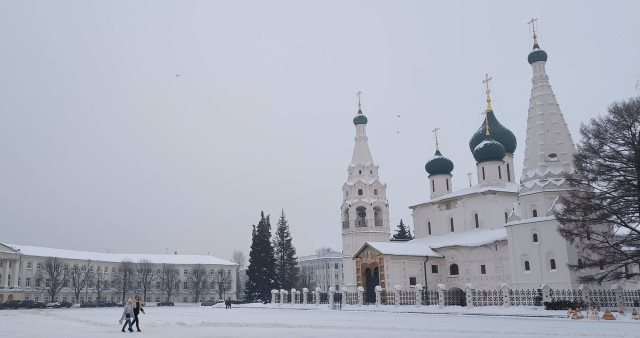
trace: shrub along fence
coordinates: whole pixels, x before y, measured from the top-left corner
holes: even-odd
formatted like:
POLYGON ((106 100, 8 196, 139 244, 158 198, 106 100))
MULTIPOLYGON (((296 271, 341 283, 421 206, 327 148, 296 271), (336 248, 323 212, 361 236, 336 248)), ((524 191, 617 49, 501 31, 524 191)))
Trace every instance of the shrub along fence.
MULTIPOLYGON (((578 290, 554 290, 544 284, 541 289, 512 289, 506 284, 502 284, 501 290, 475 290, 474 286, 468 283, 463 290, 457 289, 447 290, 445 285, 439 284, 436 290, 432 291, 425 290, 420 284, 409 290, 402 290, 402 286, 395 286, 394 290, 385 290, 379 286, 375 287, 376 299, 375 306, 386 305, 422 306, 437 305, 440 309, 449 306, 464 306, 468 307, 497 306, 507 307, 514 306, 541 306, 545 303, 566 304, 583 304, 590 307, 640 307, 640 290, 623 290, 621 286, 614 284, 610 290, 592 290, 587 286, 581 285, 578 290)), ((301 291, 294 289, 288 290, 272 290, 271 304, 328 304, 333 309, 339 304, 364 306, 364 289, 360 286, 356 292, 350 292, 344 287, 340 292, 331 287, 328 293, 322 293, 319 288, 312 292, 305 288, 301 291)))

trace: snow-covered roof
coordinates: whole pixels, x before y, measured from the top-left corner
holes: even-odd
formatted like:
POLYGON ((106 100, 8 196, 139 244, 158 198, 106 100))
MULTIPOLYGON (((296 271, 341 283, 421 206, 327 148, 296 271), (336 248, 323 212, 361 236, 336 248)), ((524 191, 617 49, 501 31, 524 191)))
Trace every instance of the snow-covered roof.
POLYGON ((423 238, 416 239, 406 242, 366 242, 356 253, 354 257, 358 255, 367 245, 373 248, 383 254, 390 255, 444 257, 436 249, 455 246, 470 247, 475 247, 484 245, 507 239, 507 233, 505 228, 499 228, 497 229, 477 229, 470 231, 458 233, 453 233, 437 236, 430 236, 423 238))
POLYGON ((489 186, 485 186, 477 185, 458 190, 448 194, 430 200, 426 202, 410 206, 409 208, 412 209, 421 205, 433 203, 445 200, 473 194, 482 193, 492 191, 500 192, 517 193, 519 189, 520 185, 516 183, 506 182, 504 187, 489 186))
POLYGON ((10 244, 4 243, 4 245, 19 250, 20 254, 41 257, 55 257, 69 259, 87 260, 109 262, 120 262, 124 260, 129 260, 135 262, 145 259, 157 264, 175 264, 179 265, 196 264, 227 265, 238 265, 235 263, 224 260, 217 257, 204 255, 170 255, 148 254, 109 253, 103 253, 80 251, 20 245, 10 244))

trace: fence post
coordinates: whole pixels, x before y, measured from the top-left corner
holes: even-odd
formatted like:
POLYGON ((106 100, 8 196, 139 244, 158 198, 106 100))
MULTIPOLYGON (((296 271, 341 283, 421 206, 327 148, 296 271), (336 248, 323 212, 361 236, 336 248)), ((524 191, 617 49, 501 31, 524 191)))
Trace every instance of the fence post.
POLYGON ((475 288, 473 284, 469 283, 468 282, 465 286, 465 292, 467 308, 471 308, 474 307, 473 298, 473 293, 475 292, 475 288))
POLYGON ((291 291, 291 304, 296 304, 297 302, 297 290, 294 288, 292 288, 291 291))
POLYGON ((582 300, 586 306, 590 306, 591 304, 591 289, 587 286, 583 284, 582 283, 579 287, 580 292, 581 290, 582 296, 582 300))
POLYGON ((378 285, 375 287, 376 299, 376 307, 379 307, 381 303, 381 295, 382 289, 380 285, 378 285))
POLYGON ((402 288, 403 287, 399 285, 395 285, 395 291, 394 298, 395 306, 400 306, 400 299, 402 288))
POLYGON ((320 291, 321 291, 320 287, 316 287, 315 292, 316 295, 315 302, 316 305, 320 305, 320 291))
POLYGON ((362 306, 364 302, 364 295, 363 297, 364 292, 364 288, 362 286, 358 286, 357 290, 358 294, 358 302, 359 306, 362 306))
POLYGON ((508 284, 504 283, 502 283, 501 288, 503 300, 503 304, 502 306, 506 308, 511 306, 510 295, 509 297, 510 288, 508 284))
POLYGON ((551 295, 551 288, 546 284, 542 284, 541 288, 542 292, 542 301, 544 305, 544 302, 551 302, 552 300, 550 293, 551 295))
POLYGON ((274 304, 276 303, 276 295, 278 292, 278 290, 272 289, 271 292, 271 303, 274 304))
POLYGON ((307 288, 303 288, 302 292, 303 294, 303 305, 307 305, 308 301, 308 290, 307 288))
POLYGON ((437 285, 438 299, 438 305, 440 309, 441 309, 445 307, 445 293, 447 289, 445 284, 439 284, 437 285))
POLYGON ((623 290, 621 286, 622 285, 617 284, 613 284, 610 288, 614 291, 616 300, 616 307, 624 307, 623 296, 622 292, 623 290))
POLYGON ((422 285, 420 284, 416 284, 415 289, 415 306, 417 307, 421 306, 422 301, 421 297, 423 289, 422 285))
POLYGON ((287 297, 288 293, 287 290, 281 289, 280 292, 281 296, 281 300, 280 303, 282 304, 286 302, 287 297))
POLYGON ((334 287, 330 287, 329 290, 329 308, 333 310, 334 308, 334 299, 335 289, 334 287))

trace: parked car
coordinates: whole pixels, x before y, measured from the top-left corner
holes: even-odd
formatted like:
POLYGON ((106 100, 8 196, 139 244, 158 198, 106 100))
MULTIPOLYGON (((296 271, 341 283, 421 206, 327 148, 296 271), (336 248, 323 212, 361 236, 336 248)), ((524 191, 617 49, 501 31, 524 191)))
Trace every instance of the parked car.
POLYGON ((161 302, 157 303, 157 306, 174 306, 174 303, 170 301, 163 301, 165 302, 161 302))
POLYGON ((120 301, 116 303, 115 302, 115 306, 122 307, 124 306, 124 302, 120 301))
POLYGON ((0 304, 0 308, 3 309, 17 309, 20 307, 21 303, 21 301, 17 300, 10 300, 0 304))
MULTIPOLYGON (((108 307, 114 307, 118 305, 116 303, 111 301, 107 301, 106 303, 105 301, 105 306, 108 307)), ((123 304, 122 306, 124 306, 123 304)))
POLYGON ((53 302, 46 303, 46 308, 55 308, 59 307, 60 303, 61 302, 55 301, 53 302))
POLYGON ((46 308, 46 304, 43 302, 34 302, 33 307, 34 308, 46 308))
POLYGON ((80 305, 81 308, 91 308, 98 307, 97 303, 93 302, 85 302, 80 305))
POLYGON ((25 300, 21 302, 20 305, 21 308, 33 308, 35 303, 35 301, 31 300, 25 300))
POLYGON ((63 301, 64 302, 59 302, 59 306, 58 304, 57 308, 70 308, 73 304, 69 302, 63 301))
POLYGON ((203 302, 202 301, 201 306, 212 306, 216 304, 217 302, 214 300, 207 300, 203 302))
POLYGON ((107 302, 103 300, 99 300, 95 302, 95 303, 97 307, 107 307, 107 302))

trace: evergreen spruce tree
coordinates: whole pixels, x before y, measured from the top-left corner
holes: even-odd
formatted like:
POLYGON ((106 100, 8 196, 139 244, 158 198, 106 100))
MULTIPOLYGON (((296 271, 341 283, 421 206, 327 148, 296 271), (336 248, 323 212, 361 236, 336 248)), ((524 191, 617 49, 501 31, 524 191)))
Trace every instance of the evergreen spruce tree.
POLYGON ((274 244, 276 261, 276 273, 281 289, 289 290, 297 285, 299 274, 297 264, 296 250, 292 244, 292 239, 288 223, 283 210, 278 223, 274 240, 274 244))
POLYGON ((261 212, 261 218, 257 227, 253 224, 251 250, 249 256, 249 265, 247 271, 247 281, 245 287, 245 293, 247 300, 254 301, 260 300, 266 303, 271 299, 271 289, 279 289, 275 269, 275 260, 273 247, 271 241, 271 228, 269 216, 264 217, 264 212, 261 212))
POLYGON ((410 231, 409 227, 404 225, 403 220, 401 219, 399 224, 398 225, 398 230, 396 230, 396 234, 393 235, 392 239, 397 240, 412 240, 413 238, 410 231))

